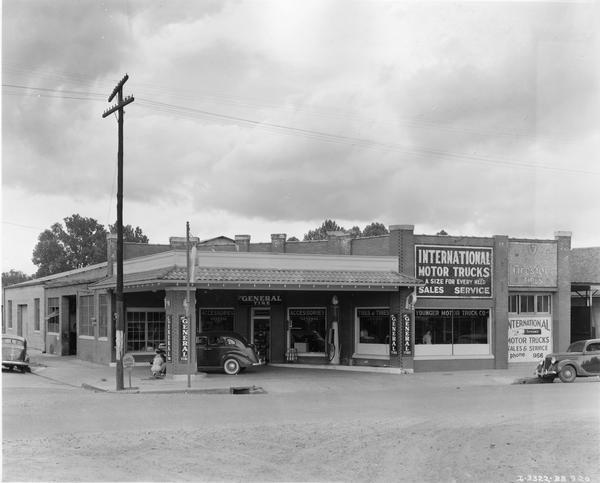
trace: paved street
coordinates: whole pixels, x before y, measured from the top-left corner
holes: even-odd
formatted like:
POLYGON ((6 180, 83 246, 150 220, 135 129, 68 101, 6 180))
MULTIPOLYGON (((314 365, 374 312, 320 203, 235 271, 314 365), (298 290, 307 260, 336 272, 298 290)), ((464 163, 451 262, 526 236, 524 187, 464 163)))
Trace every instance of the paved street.
MULTIPOLYGON (((600 431, 600 386, 597 379, 579 380, 572 384, 513 384, 519 374, 508 371, 484 371, 405 375, 276 368, 267 367, 235 377, 213 372, 194 385, 223 390, 232 386, 259 386, 263 390, 253 394, 232 395, 227 391, 136 393, 95 392, 81 388, 82 378, 109 379, 114 369, 62 358, 46 359, 46 367, 35 367, 33 374, 3 373, 3 481, 411 481, 527 481, 527 476, 565 477, 565 481, 599 481, 600 431)), ((146 368, 134 369, 142 381, 146 368)))

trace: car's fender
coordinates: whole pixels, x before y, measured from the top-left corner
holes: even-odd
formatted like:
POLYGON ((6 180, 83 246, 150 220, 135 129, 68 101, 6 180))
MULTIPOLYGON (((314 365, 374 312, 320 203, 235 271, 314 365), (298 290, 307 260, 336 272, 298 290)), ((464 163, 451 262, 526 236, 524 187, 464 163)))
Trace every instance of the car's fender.
POLYGON ((570 365, 574 367, 577 375, 581 375, 582 371, 577 360, 571 359, 563 359, 565 360, 561 360, 556 363, 556 367, 557 373, 560 372, 565 365, 570 365))

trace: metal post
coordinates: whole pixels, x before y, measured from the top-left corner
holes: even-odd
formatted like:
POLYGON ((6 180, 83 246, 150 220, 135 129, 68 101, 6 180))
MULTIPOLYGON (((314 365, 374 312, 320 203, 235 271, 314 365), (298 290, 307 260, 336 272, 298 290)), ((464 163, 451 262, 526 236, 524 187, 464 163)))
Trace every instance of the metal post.
POLYGON ((192 351, 195 351, 195 335, 192 331, 190 304, 190 231, 189 222, 186 222, 186 269, 187 267, 186 276, 187 280, 186 285, 186 302, 185 307, 188 329, 189 333, 188 340, 187 375, 187 387, 191 388, 191 367, 192 351))

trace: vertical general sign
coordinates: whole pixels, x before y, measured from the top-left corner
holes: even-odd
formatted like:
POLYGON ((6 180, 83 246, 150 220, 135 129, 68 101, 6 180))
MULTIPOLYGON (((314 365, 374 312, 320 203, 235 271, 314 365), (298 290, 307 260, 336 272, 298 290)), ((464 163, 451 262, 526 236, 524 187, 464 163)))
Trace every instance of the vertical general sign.
POLYGON ((401 318, 402 316, 402 355, 412 355, 412 338, 411 321, 411 317, 409 313, 402 313, 401 318))
POLYGON ((528 316, 526 317, 509 317, 508 324, 508 362, 538 362, 547 354, 552 352, 552 320, 550 316, 528 316))
POLYGON ((186 362, 188 361, 190 346, 190 331, 189 322, 188 318, 184 315, 179 315, 180 331, 180 345, 179 362, 186 362))
POLYGON ((390 355, 398 355, 398 347, 400 327, 398 314, 391 314, 390 319, 390 355))
POLYGON ((423 298, 429 297, 448 298, 492 298, 492 277, 493 249, 489 247, 473 247, 430 245, 415 245, 415 276, 424 282, 423 286, 418 287, 418 297, 423 298))
POLYGON ((172 362, 172 336, 173 322, 173 318, 171 314, 167 315, 166 338, 167 339, 166 344, 166 354, 167 362, 172 362))

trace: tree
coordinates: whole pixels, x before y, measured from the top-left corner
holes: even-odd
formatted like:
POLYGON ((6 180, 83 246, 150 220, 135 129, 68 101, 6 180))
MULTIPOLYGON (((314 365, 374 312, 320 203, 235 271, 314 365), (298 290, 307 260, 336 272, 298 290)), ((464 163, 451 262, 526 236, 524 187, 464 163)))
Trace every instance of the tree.
POLYGON ((300 241, 297 237, 293 236, 289 238, 288 237, 287 241, 294 242, 296 242, 300 241))
POLYGON ((2 286, 5 287, 26 281, 31 280, 33 277, 24 273, 24 272, 12 269, 8 272, 2 272, 2 286))
MULTIPOLYGON (((65 229, 60 223, 56 223, 39 235, 37 244, 34 249, 32 261, 39 268, 35 276, 39 277, 49 275, 106 261, 106 238, 107 230, 93 218, 82 217, 78 213, 64 219, 65 229)), ((138 226, 134 228, 130 225, 125 225, 123 229, 124 241, 143 243, 149 243, 148 238, 138 226)), ((109 225, 109 229, 117 231, 115 225, 109 225)))
POLYGON ((389 234, 388 230, 384 224, 377 222, 373 222, 365 227, 362 233, 362 237, 369 237, 382 235, 389 234))
POLYGON ((63 241, 64 235, 64 231, 60 223, 55 223, 51 228, 46 230, 39 235, 36 247, 34 248, 32 261, 34 265, 39 266, 35 277, 42 277, 74 268, 69 263, 63 241))
POLYGON ((436 234, 436 235, 447 236, 448 236, 448 233, 443 229, 437 233, 436 234))
MULTIPOLYGON (((134 228, 130 225, 124 225, 123 228, 123 237, 124 241, 128 242, 143 243, 149 243, 149 238, 143 233, 142 229, 138 225, 134 228)), ((117 234, 117 227, 116 223, 113 225, 109 225, 109 229, 110 233, 117 234)))
POLYGON ((304 237, 303 241, 316 240, 327 240, 327 231, 345 231, 345 229, 339 226, 334 220, 326 219, 322 224, 322 225, 314 230, 310 230, 304 237))

